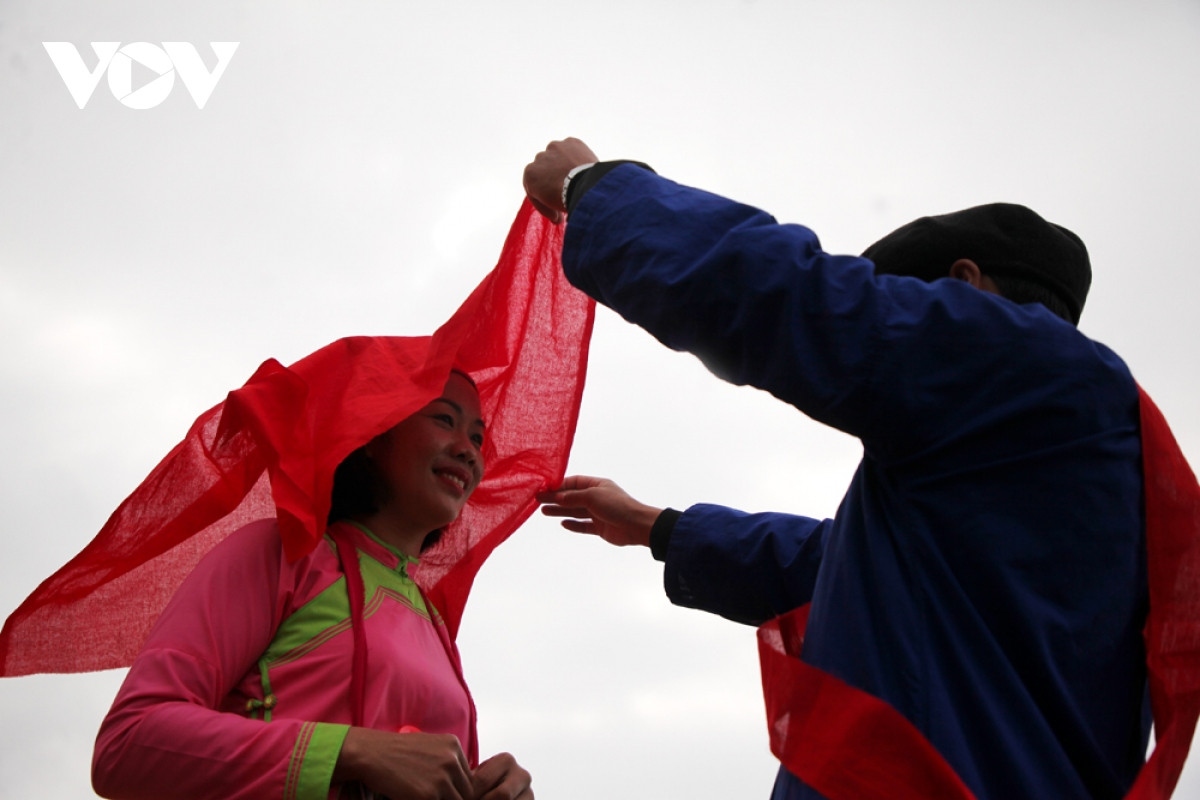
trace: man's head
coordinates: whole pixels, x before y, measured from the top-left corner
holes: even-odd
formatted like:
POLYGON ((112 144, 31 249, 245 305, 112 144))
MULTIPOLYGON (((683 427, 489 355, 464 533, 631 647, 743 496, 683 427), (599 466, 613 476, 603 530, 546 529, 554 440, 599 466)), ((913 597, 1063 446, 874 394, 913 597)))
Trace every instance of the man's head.
POLYGON ((1091 268, 1086 248, 1080 238, 1067 229, 1047 221, 1025 206, 994 202, 939 216, 922 217, 892 232, 867 248, 862 255, 874 262, 877 274, 906 275, 930 281, 949 276, 952 265, 961 260, 971 260, 996 284, 1000 294, 1017 303, 1040 302, 1072 324, 1077 324, 1091 283, 1091 268))

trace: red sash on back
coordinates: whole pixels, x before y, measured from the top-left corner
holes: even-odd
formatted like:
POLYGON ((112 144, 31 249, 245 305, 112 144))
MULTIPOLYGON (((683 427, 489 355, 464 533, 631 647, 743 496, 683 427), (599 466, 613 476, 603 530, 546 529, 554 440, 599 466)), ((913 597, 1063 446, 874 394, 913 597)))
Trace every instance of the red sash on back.
MULTIPOLYGON (((788 771, 831 800, 925 800, 930 797, 967 800, 974 795, 918 729, 887 703, 799 659, 810 607, 805 606, 759 627, 758 638, 771 749, 788 771)), ((1145 495, 1145 509, 1150 605, 1144 632, 1149 683, 1157 745, 1127 796, 1127 800, 1166 800, 1173 792, 1183 768, 1200 714, 1200 487, 1160 411, 1139 388, 1145 495)))

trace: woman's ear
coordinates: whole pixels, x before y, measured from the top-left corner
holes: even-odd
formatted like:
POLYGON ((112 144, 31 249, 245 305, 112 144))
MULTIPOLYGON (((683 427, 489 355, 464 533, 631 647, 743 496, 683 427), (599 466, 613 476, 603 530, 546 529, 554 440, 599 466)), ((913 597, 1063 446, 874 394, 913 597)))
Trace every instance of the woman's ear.
POLYGON ((371 462, 376 462, 381 453, 382 448, 386 447, 386 441, 391 431, 389 430, 371 440, 361 448, 362 454, 366 461, 371 462))

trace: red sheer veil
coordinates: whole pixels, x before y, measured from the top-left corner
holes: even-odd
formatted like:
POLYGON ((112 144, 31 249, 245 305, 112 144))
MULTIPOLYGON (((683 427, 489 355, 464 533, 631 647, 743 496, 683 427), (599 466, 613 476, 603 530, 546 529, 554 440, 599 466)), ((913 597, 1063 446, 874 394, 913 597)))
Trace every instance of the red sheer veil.
POLYGON ((287 367, 268 359, 244 385, 196 420, 184 438, 117 509, 85 550, 41 584, 9 618, 0 634, 0 675, 86 671, 128 666, 167 600, 196 562, 222 538, 254 519, 277 516, 287 557, 296 558, 312 549, 324 533, 334 469, 349 453, 438 397, 452 368, 467 372, 477 385, 488 432, 484 453, 488 471, 460 517, 423 557, 415 576, 455 636, 471 585, 482 562, 534 511, 536 491, 561 482, 574 434, 584 382, 594 303, 567 283, 560 266, 563 227, 546 222, 526 201, 514 222, 497 265, 446 323, 429 337, 355 337, 338 340, 287 367))

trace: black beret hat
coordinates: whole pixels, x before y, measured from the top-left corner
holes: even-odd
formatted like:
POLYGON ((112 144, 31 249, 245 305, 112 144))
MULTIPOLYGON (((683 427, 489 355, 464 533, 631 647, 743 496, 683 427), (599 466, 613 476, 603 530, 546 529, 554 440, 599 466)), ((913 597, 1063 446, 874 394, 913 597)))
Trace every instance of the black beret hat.
POLYGON ((1077 324, 1091 283, 1091 269, 1086 247, 1079 237, 1064 227, 1051 223, 1023 205, 994 203, 937 216, 922 217, 899 228, 868 247, 863 256, 874 262, 877 274, 905 275, 932 281, 948 275, 951 266, 957 259, 969 259, 977 263, 984 274, 1018 277, 1041 285, 1063 300, 1077 324))

